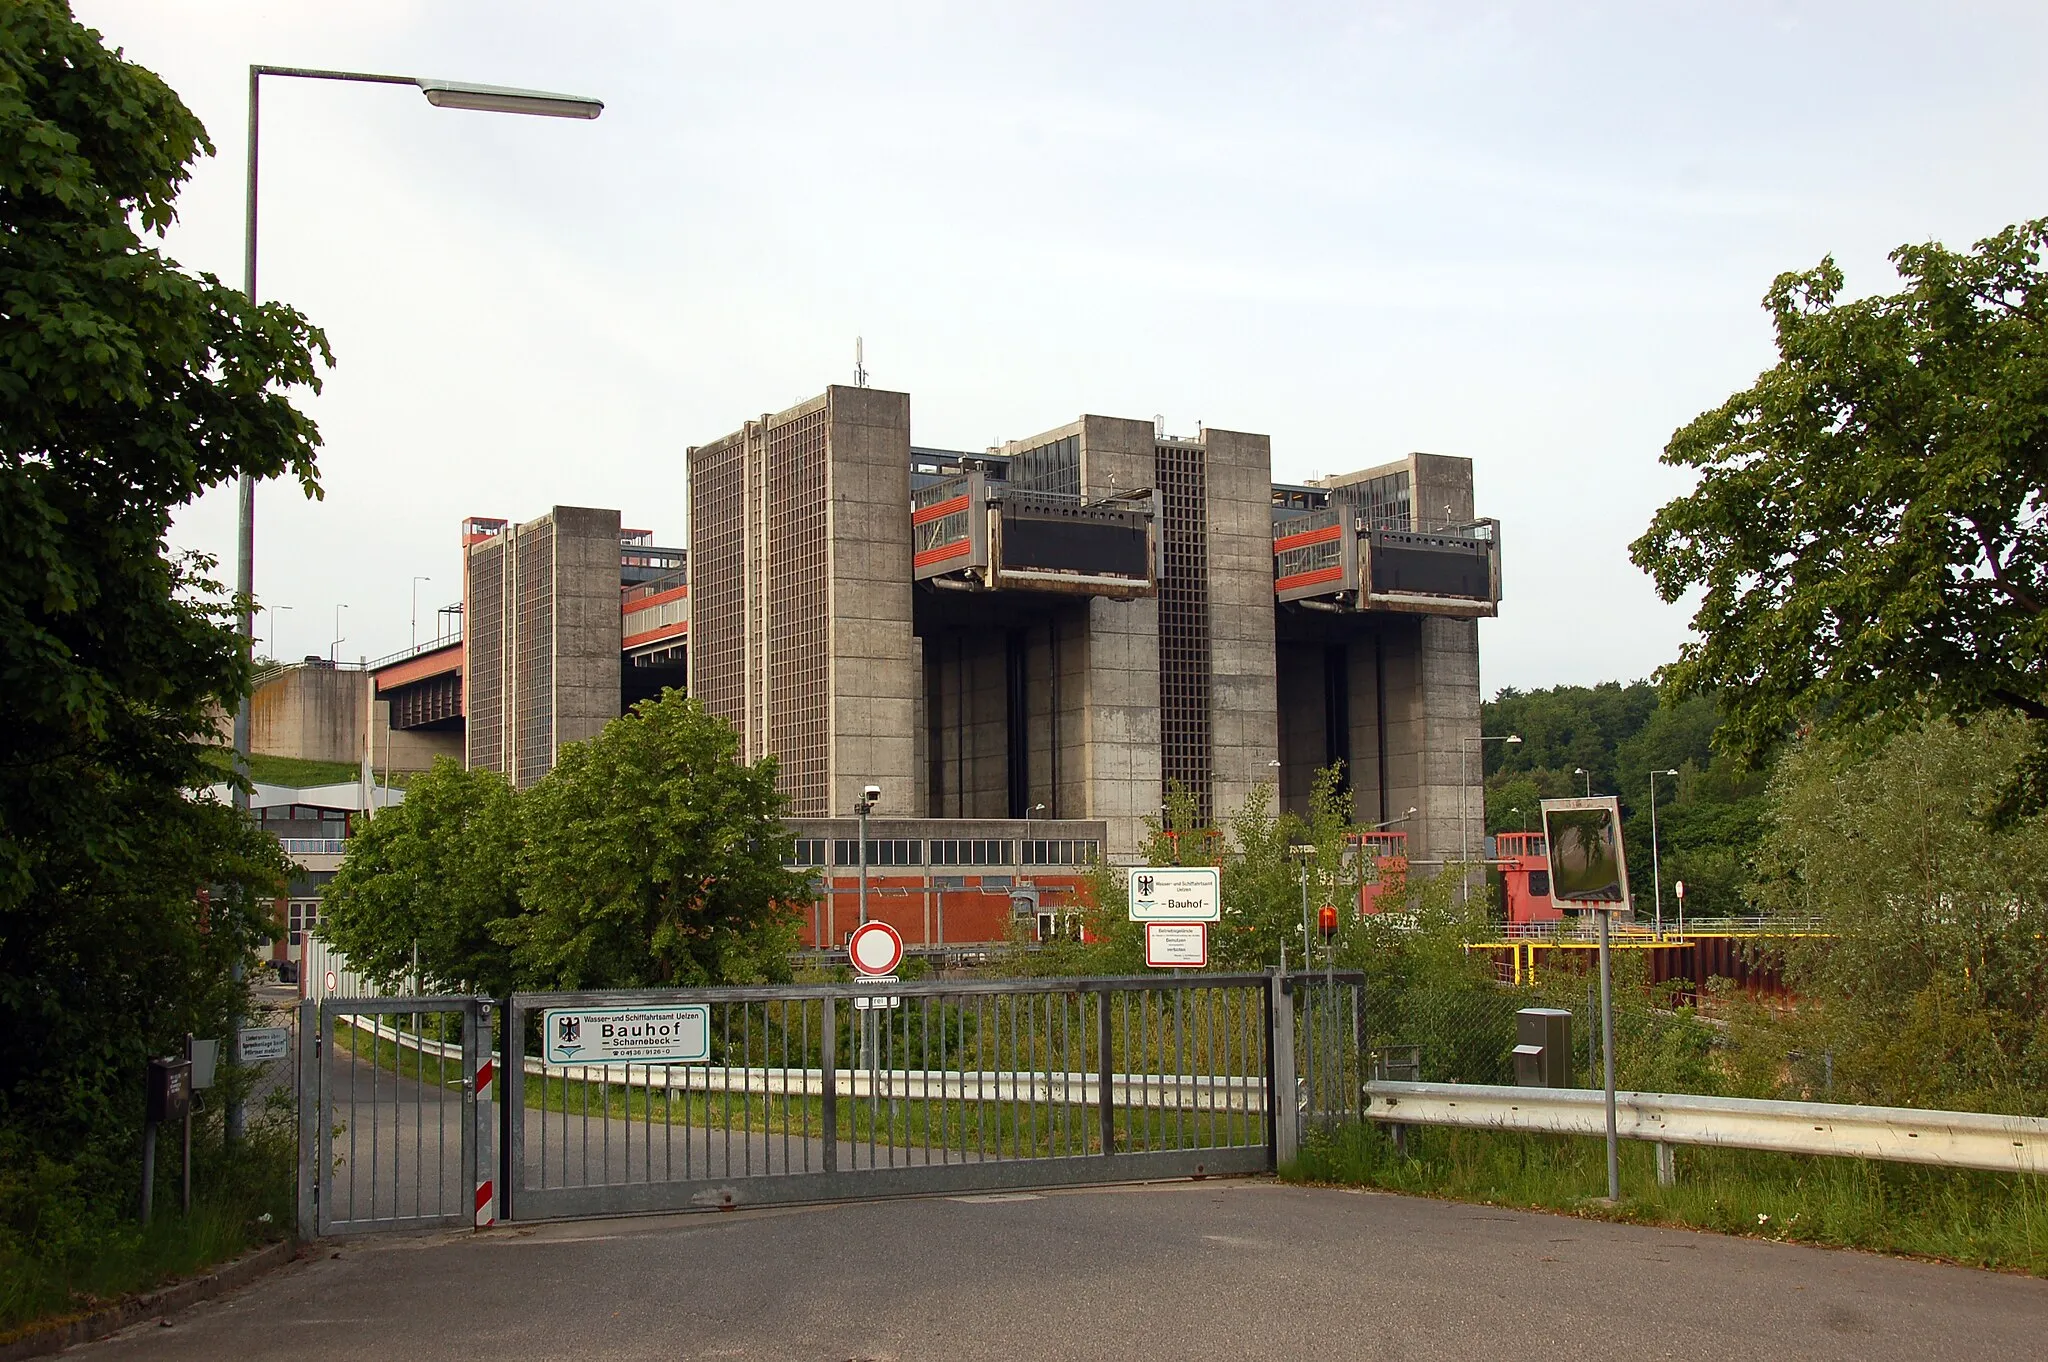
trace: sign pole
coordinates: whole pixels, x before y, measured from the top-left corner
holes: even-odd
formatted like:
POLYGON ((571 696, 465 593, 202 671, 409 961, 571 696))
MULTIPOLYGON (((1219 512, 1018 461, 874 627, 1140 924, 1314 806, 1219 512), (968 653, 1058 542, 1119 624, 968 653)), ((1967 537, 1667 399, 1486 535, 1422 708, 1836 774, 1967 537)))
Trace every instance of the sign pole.
POLYGON ((155 1168, 157 1147, 158 1123, 154 1120, 146 1120, 143 1137, 143 1158, 140 1224, 146 1228, 149 1224, 152 1216, 155 1168))
POLYGON ((1606 1127, 1608 1200, 1619 1201, 1618 1148, 1613 1025, 1609 911, 1597 909, 1599 920, 1599 958, 1603 1067, 1606 1127))

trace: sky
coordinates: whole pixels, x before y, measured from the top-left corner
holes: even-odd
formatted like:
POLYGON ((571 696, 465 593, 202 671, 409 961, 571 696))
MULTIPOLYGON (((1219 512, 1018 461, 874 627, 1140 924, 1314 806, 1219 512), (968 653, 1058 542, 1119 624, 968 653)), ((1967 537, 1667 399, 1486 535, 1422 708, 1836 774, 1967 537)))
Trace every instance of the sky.
MULTIPOLYGON (((1856 294, 1893 288, 1889 250, 1933 239, 1959 248, 2048 209, 2046 8, 2036 3, 1373 4, 734 4, 377 0, 332 4, 75 0, 78 16, 172 85, 207 126, 218 155, 197 165, 165 249, 185 266, 240 283, 249 63, 415 74, 596 95, 607 107, 594 123, 434 109, 409 87, 265 79, 262 100, 259 298, 288 300, 326 330, 338 362, 307 407, 323 431, 322 501, 277 482, 258 491, 256 581, 264 652, 378 658, 435 635, 435 608, 461 598, 458 526, 470 514, 528 520, 556 503, 613 507, 664 544, 686 544, 685 450, 851 378, 858 335, 873 385, 910 392, 916 444, 977 449, 1095 413, 1269 433, 1278 480, 1358 469, 1420 450, 1473 458, 1479 513, 1502 521, 1504 600, 1480 631, 1484 691, 1645 677, 1675 657, 1690 611, 1660 602, 1626 547, 1690 480, 1657 460, 1672 431, 1749 383, 1776 358, 1760 300, 1775 274, 1836 257, 1856 294)), ((222 488, 178 515, 172 544, 233 562, 233 493, 222 488)))

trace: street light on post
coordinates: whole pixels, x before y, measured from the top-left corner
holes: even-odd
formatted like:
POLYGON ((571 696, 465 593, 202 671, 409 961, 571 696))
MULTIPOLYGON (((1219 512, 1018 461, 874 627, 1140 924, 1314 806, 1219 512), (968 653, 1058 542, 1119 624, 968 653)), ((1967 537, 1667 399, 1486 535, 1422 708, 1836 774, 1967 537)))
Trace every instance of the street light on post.
POLYGON ((1575 767, 1573 774, 1584 778, 1585 782, 1585 797, 1590 798, 1590 774, 1586 768, 1580 767, 1575 767))
POLYGON ((1661 872, 1659 852, 1656 793, 1655 779, 1660 775, 1676 778, 1679 772, 1675 769, 1649 771, 1649 793, 1652 828, 1654 931, 1655 936, 1661 939, 1661 872))
POLYGON ((879 799, 881 791, 879 786, 871 784, 864 786, 863 794, 856 805, 858 824, 858 906, 859 924, 864 925, 868 920, 868 840, 867 831, 869 814, 879 799))
MULTIPOLYGON (((245 293, 252 304, 257 298, 259 141, 260 79, 265 76, 416 86, 434 107, 593 120, 603 111, 602 100, 542 91, 456 82, 439 78, 258 65, 249 66, 247 163, 245 185, 245 293)), ((253 661, 254 629, 254 477, 245 473, 238 478, 237 573, 238 616, 245 657, 253 661)), ((234 745, 236 770, 246 777, 250 747, 251 700, 245 695, 239 701, 234 720, 234 745)), ((247 794, 238 787, 233 794, 236 808, 247 810, 247 794)))
POLYGON ((417 588, 420 583, 433 581, 430 576, 416 575, 411 578, 411 645, 413 649, 417 650, 417 588))
POLYGON ((1460 857, 1466 863, 1461 873, 1461 889, 1465 903, 1469 901, 1471 846, 1469 832, 1469 769, 1467 744, 1479 746, 1488 741, 1499 741, 1509 746, 1520 745, 1523 741, 1518 734, 1511 733, 1507 735, 1482 735, 1465 737, 1461 741, 1461 838, 1460 857))
POLYGON ((348 607, 346 603, 340 603, 335 606, 334 619, 334 636, 330 646, 330 661, 338 662, 338 648, 340 643, 346 640, 346 636, 341 633, 341 615, 348 607))

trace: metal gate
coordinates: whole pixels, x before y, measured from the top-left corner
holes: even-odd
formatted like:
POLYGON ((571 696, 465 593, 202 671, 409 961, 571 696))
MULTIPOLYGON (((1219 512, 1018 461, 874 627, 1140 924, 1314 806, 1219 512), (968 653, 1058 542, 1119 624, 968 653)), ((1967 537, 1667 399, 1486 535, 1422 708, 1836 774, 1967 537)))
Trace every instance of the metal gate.
POLYGON ((299 1223, 322 1235, 473 1224, 479 1216, 480 1168, 489 1168, 489 1123, 477 1095, 489 1076, 490 1002, 460 998, 336 999, 300 1004, 299 1223))
POLYGON ((1361 1117, 1360 974, 1204 974, 514 995, 506 1004, 471 998, 344 1000, 302 1005, 302 1033, 321 1037, 303 1053, 301 1223, 324 1233, 538 1219, 1264 1172, 1293 1157, 1306 1124, 1361 1117), (703 1006, 710 1024, 702 1063, 550 1064, 537 1025, 547 1009, 703 1006), (487 1103, 494 1017, 502 1102, 487 1103))

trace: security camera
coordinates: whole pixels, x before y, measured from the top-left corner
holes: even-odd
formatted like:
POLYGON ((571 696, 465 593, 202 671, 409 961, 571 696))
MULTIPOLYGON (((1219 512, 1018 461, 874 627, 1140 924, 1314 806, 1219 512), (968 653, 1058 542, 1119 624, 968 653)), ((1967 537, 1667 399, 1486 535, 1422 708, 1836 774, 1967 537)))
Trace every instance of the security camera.
POLYGON ((863 797, 865 802, 872 805, 878 802, 882 790, 878 785, 870 784, 864 787, 863 797))

